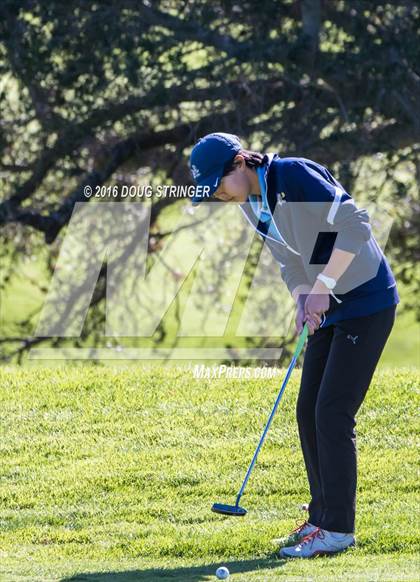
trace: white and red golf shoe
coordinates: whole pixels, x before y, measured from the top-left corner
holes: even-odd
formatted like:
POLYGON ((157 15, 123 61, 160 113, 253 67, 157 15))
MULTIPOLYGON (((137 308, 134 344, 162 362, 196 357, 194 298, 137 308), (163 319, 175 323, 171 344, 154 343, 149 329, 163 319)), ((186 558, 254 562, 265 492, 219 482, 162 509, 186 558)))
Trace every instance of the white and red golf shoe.
POLYGON ((285 558, 309 558, 326 555, 335 554, 343 551, 350 547, 355 545, 355 539, 353 534, 349 534, 336 532, 330 532, 317 527, 310 533, 301 539, 299 543, 291 547, 285 547, 280 550, 279 556, 285 558))

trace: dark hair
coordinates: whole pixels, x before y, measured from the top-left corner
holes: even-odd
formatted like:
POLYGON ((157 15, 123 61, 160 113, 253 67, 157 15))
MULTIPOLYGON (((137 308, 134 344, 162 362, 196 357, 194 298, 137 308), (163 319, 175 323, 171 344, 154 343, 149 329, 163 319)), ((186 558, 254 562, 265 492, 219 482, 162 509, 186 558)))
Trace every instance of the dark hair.
POLYGON ((225 164, 224 170, 222 176, 223 177, 229 174, 235 170, 235 164, 234 160, 236 155, 240 155, 244 157, 245 161, 247 167, 254 169, 263 165, 264 163, 264 155, 258 152, 247 150, 241 149, 236 153, 234 157, 225 164))

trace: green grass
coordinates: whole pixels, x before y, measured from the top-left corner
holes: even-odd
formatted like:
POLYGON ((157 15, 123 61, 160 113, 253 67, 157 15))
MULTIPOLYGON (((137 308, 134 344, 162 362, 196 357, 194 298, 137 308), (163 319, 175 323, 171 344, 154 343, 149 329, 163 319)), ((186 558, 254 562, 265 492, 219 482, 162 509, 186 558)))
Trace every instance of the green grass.
POLYGON ((419 323, 415 318, 415 314, 412 312, 399 313, 397 310, 397 318, 388 341, 381 357, 381 366, 387 367, 402 366, 414 366, 420 369, 420 328, 419 323))
POLYGON ((243 500, 250 513, 243 519, 225 518, 209 511, 213 501, 231 502, 241 481, 279 387, 279 380, 197 380, 185 369, 123 369, 88 366, 62 369, 0 369, 1 458, 0 503, 0 580, 74 580, 115 582, 168 580, 187 581, 213 580, 217 565, 228 565, 232 581, 301 580, 418 580, 418 521, 416 425, 419 373, 414 369, 377 370, 358 419, 359 474, 356 548, 340 556, 309 561, 286 561, 276 558, 271 540, 288 532, 303 515, 298 506, 309 497, 294 415, 300 371, 295 370, 243 500))

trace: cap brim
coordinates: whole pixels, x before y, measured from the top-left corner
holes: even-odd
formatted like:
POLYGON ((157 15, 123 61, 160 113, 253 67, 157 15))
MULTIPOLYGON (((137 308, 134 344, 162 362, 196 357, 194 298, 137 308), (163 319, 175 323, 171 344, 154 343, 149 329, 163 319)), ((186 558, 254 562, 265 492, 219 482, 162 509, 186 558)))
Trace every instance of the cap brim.
POLYGON ((201 190, 191 198, 192 205, 196 206, 203 201, 208 199, 212 196, 217 189, 220 184, 221 177, 219 172, 200 180, 197 184, 201 190), (205 192, 201 191, 204 187, 209 189, 205 192))

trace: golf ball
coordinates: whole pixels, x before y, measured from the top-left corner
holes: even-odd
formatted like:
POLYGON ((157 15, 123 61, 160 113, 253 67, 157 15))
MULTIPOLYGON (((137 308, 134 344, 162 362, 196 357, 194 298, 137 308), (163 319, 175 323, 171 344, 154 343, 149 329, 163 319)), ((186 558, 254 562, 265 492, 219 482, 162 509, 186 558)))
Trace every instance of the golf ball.
POLYGON ((216 570, 216 574, 217 578, 223 580, 228 578, 230 574, 228 569, 225 567, 220 567, 216 570))

